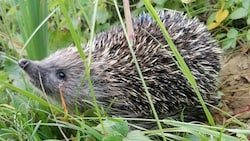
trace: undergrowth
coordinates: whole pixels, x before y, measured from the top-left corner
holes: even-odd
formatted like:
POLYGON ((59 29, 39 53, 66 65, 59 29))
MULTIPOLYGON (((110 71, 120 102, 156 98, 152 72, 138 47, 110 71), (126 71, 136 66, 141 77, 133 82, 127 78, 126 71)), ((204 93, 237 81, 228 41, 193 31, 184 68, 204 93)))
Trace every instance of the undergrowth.
MULTIPOLYGON (((41 94, 30 84, 21 70, 17 65, 17 60, 24 56, 34 59, 41 59, 51 52, 74 43, 78 49, 80 54, 86 65, 85 68, 89 68, 90 59, 85 57, 84 53, 81 49, 81 44, 93 39, 96 34, 120 23, 115 6, 120 12, 122 17, 124 17, 123 5, 119 0, 117 5, 113 1, 107 0, 101 0, 97 3, 90 0, 80 1, 82 0, 60 0, 56 1, 48 0, 42 0, 35 3, 31 0, 8 1, 4 0, 0 2, 0 92, 0 140, 48 140, 52 139, 63 140, 95 140, 114 141, 125 140, 130 141, 139 140, 161 140, 160 134, 164 133, 165 140, 247 140, 250 133, 248 129, 248 125, 235 118, 232 122, 238 125, 236 130, 224 125, 214 124, 211 116, 210 124, 187 123, 171 120, 142 119, 126 118, 108 117, 104 115, 105 111, 94 102, 95 107, 95 111, 88 111, 81 113, 69 114, 63 110, 60 104, 53 103, 41 94), (163 129, 147 130, 131 130, 129 120, 144 120, 157 121, 164 125, 169 125, 163 129)), ((160 1, 156 0, 152 4, 155 10, 166 8, 185 12, 189 17, 197 17, 206 24, 217 39, 223 49, 240 48, 247 48, 250 38, 250 32, 249 28, 250 22, 250 3, 248 0, 208 1, 198 0, 191 2, 183 0, 183 2, 179 1, 165 0, 160 1)), ((135 0, 130 3, 130 8, 133 16, 136 16, 144 11, 148 11, 149 3, 145 6, 143 0, 135 0)), ((87 74, 89 79, 88 84, 91 85, 90 74, 87 74)), ((92 90, 92 97, 95 98, 94 91, 92 90)))

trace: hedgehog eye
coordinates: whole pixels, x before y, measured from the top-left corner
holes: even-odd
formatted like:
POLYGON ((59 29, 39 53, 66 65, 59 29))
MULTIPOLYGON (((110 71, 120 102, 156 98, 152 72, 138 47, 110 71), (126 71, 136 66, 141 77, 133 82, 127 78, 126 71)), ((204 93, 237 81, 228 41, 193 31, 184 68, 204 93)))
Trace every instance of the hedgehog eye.
POLYGON ((61 70, 60 70, 56 72, 56 76, 57 78, 62 80, 63 78, 64 80, 66 76, 65 73, 61 70))

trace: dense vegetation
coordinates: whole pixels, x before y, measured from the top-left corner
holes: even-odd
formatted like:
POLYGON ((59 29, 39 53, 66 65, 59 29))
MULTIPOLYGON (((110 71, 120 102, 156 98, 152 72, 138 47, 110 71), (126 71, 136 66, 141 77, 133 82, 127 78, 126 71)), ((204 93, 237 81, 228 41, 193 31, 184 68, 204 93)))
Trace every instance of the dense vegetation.
MULTIPOLYGON (((126 120, 134 120, 108 117, 103 114, 104 111, 97 115, 92 111, 87 111, 83 113, 68 114, 60 104, 52 104, 46 96, 41 96, 28 81, 23 73, 17 64, 17 60, 24 56, 33 59, 41 59, 45 57, 50 53, 60 48, 69 46, 71 44, 85 43, 97 33, 104 31, 115 25, 121 24, 115 7, 118 7, 121 14, 124 18, 123 6, 121 0, 117 4, 110 0, 101 0, 97 3, 91 0, 42 0, 38 1, 32 0, 0 0, 0 92, 0 140, 43 140, 47 139, 68 140, 103 140, 107 141, 132 140, 146 140, 160 139, 154 136, 159 135, 164 131, 165 135, 162 140, 246 140, 250 132, 247 124, 236 119, 227 124, 223 125, 210 123, 198 124, 181 122, 170 120, 163 120, 162 122, 170 126, 161 130, 130 130, 126 120), (236 124, 237 129, 227 126, 232 123, 236 124)), ((185 12, 189 17, 197 17, 206 24, 211 31, 218 40, 222 48, 226 51, 236 49, 248 50, 248 44, 250 40, 250 0, 222 0, 218 1, 214 0, 197 0, 193 1, 185 0, 154 0, 152 4, 155 10, 166 8, 185 12)), ((130 5, 133 17, 149 9, 143 3, 147 0, 131 0, 130 5)))

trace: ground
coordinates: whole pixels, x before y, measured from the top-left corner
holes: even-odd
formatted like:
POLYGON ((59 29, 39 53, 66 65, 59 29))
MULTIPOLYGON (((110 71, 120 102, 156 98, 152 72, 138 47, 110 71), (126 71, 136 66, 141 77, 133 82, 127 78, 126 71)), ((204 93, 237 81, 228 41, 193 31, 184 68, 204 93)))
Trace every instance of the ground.
MULTIPOLYGON (((229 113, 233 116, 235 116, 239 119, 245 122, 249 122, 250 116, 250 56, 248 53, 241 51, 234 51, 234 53, 229 53, 230 55, 225 54, 223 59, 222 60, 222 67, 220 81, 219 89, 222 93, 222 102, 221 100, 222 110, 223 110, 229 113)), ((225 116, 217 116, 216 120, 219 122, 227 123, 225 122, 232 118, 228 116, 223 115, 225 116)))

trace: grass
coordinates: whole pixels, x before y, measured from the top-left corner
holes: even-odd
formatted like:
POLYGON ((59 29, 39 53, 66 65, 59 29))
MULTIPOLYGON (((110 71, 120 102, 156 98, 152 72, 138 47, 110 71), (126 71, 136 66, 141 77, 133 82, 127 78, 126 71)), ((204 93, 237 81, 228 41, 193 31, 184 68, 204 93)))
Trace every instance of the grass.
POLYGON ((16 12, 17 16, 17 22, 19 26, 21 33, 22 36, 25 42, 26 41, 24 48, 26 49, 28 58, 35 60, 39 60, 42 59, 47 56, 48 52, 48 44, 47 21, 43 22, 47 16, 48 14, 48 7, 47 0, 35 1, 17 0, 19 1, 15 1, 16 9, 19 5, 20 7, 20 12, 16 12), (32 35, 33 31, 35 34, 32 35))
MULTIPOLYGON (((123 28, 123 30, 126 36, 126 41, 127 39, 129 49, 132 55, 132 57, 134 61, 136 68, 140 78, 145 91, 150 105, 150 107, 152 111, 158 127, 160 129, 161 135, 162 136, 164 141, 166 141, 166 139, 162 130, 162 126, 159 120, 159 118, 153 103, 151 96, 151 94, 150 94, 146 85, 146 83, 142 74, 142 71, 141 70, 137 59, 133 48, 133 39, 130 39, 129 36, 130 35, 134 33, 130 32, 132 33, 128 33, 129 31, 129 29, 127 29, 128 31, 127 33, 126 30, 120 14, 119 11, 116 1, 114 0, 114 1, 117 11, 118 14, 123 28)), ((128 25, 128 21, 127 23, 127 27, 131 26, 132 28, 132 25, 128 25)), ((131 24, 132 24, 131 20, 130 23, 131 24)), ((128 12, 127 10, 126 12, 128 12)))
MULTIPOLYGON (((39 1, 44 5, 40 6, 38 2, 20 0, 20 6, 18 2, 13 6, 14 1, 1 1, 0 11, 6 16, 0 14, 2 18, 0 36, 1 36, 0 43, 2 47, 0 50, 0 130, 0 140, 51 140, 55 139, 62 140, 102 140, 107 141, 128 139, 128 141, 137 140, 141 140, 148 141, 150 137, 164 134, 163 140, 247 140, 247 137, 250 133, 245 123, 240 123, 239 129, 232 129, 224 125, 215 125, 212 117, 207 110, 206 113, 210 123, 209 125, 205 124, 188 123, 171 120, 159 120, 155 111, 155 119, 145 119, 125 118, 107 117, 102 115, 105 111, 98 106, 95 97, 90 75, 91 50, 88 55, 83 52, 81 45, 84 39, 81 35, 89 35, 91 43, 97 30, 108 28, 102 21, 109 22, 117 15, 107 11, 113 11, 108 6, 110 2, 106 3, 102 1, 94 3, 90 1, 81 1, 75 0, 74 2, 59 0, 61 1, 39 1), (84 62, 86 70, 86 75, 95 108, 96 116, 91 116, 87 117, 88 113, 78 114, 70 114, 66 113, 57 105, 52 103, 48 100, 41 97, 25 79, 17 65, 17 61, 24 48, 27 52, 28 57, 34 59, 40 59, 46 56, 48 51, 53 48, 49 46, 48 41, 49 35, 54 36, 48 32, 57 31, 60 29, 65 29, 65 38, 68 38, 74 42, 84 62), (159 129, 155 130, 146 130, 138 131, 129 130, 129 124, 126 122, 131 120, 148 120, 158 122, 159 129), (83 19, 87 21, 84 25, 85 29, 81 29, 80 21, 74 20, 79 18, 79 15, 84 15, 83 19), (29 2, 28 9, 24 10, 24 2, 29 2), (35 10, 38 9, 39 16, 34 18, 35 10), (169 125, 169 127, 162 128, 161 125, 169 125), (56 21, 57 25, 53 25, 52 21, 56 21), (92 9, 85 12, 84 9, 92 9), (92 31, 87 34, 87 30, 92 31), (23 44, 22 48, 20 48, 20 44, 23 44), (76 2, 79 6, 73 4, 76 2), (50 14, 47 13, 49 8, 50 14), (69 33, 72 37, 68 37, 69 33), (27 17, 22 15, 28 15, 27 17), (21 16, 26 18, 20 18, 21 16), (51 28, 55 26, 55 29, 51 28)), ((180 68, 187 77, 196 91, 204 109, 206 112, 206 107, 200 95, 195 82, 188 68, 183 60, 174 47, 174 45, 169 39, 167 32, 163 30, 164 36, 171 46, 173 51, 177 57, 180 68)), ((162 28, 162 25, 149 1, 145 0, 145 8, 138 5, 143 1, 138 1, 137 6, 150 12, 162 28)), ((189 16, 195 11, 191 9, 196 6, 194 5, 185 5, 184 9, 188 9, 189 16)), ((203 3, 197 2, 202 11, 207 8, 202 7, 203 3)), ((164 6, 165 3, 155 3, 156 7, 164 6)), ((150 101, 152 109, 155 108, 150 101)), ((150 94, 148 93, 148 99, 150 100, 150 94)), ((117 4, 114 4, 118 10, 119 11, 117 4)), ((144 78, 141 74, 142 83, 144 78)), ((132 48, 130 53, 134 54, 132 48)), ((141 69, 137 66, 139 73, 141 69)), ((146 83, 144 87, 147 92, 146 83)), ((115 22, 110 22, 110 24, 115 24, 115 22)), ((133 59, 136 60, 136 55, 133 59)))

